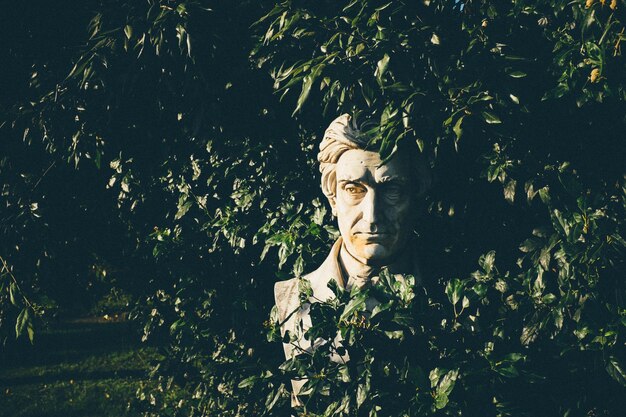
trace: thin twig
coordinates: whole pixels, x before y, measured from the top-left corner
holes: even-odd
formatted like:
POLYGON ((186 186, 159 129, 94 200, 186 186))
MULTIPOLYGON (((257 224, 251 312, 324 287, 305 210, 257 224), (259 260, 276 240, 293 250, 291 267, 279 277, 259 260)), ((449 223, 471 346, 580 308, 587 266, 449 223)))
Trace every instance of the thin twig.
POLYGON ((45 171, 34 186, 31 190, 31 191, 35 189, 53 166, 56 164, 56 161, 53 161, 52 163, 45 171))
POLYGON ((4 258, 3 259, 0 255, 0 262, 2 262, 2 266, 3 266, 1 273, 5 271, 12 280, 14 284, 21 296, 27 306, 35 312, 36 312, 35 308, 34 307, 30 301, 26 298, 17 280, 10 270, 8 265, 4 258))

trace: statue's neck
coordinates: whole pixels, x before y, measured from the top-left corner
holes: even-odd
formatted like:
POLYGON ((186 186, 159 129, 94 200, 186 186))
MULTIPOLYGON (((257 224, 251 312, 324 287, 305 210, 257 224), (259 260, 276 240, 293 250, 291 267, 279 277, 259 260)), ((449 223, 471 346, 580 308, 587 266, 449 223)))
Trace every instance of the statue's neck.
MULTIPOLYGON (((344 281, 348 290, 355 286, 362 287, 368 283, 372 278, 378 276, 381 267, 364 264, 349 253, 343 243, 339 252, 339 261, 344 273, 344 281)), ((406 249, 396 260, 387 266, 391 273, 412 273, 412 262, 406 249)))

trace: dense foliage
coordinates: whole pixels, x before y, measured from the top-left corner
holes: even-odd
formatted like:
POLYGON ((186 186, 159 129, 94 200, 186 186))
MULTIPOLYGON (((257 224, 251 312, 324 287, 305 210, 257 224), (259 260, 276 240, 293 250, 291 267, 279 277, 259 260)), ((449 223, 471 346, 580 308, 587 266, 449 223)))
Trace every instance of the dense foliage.
POLYGON ((366 0, 324 1, 237 2, 148 0, 140 3, 86 1, 79 5, 31 5, 7 10, 1 30, 15 43, 2 48, 2 68, 0 176, 2 180, 0 310, 0 332, 6 344, 17 334, 36 336, 36 321, 54 312, 79 311, 112 289, 131 293, 144 338, 165 340, 167 357, 153 369, 157 384, 137 393, 147 415, 289 415, 288 383, 295 374, 308 375, 310 391, 303 413, 358 415, 620 415, 626 383, 624 271, 626 200, 625 158, 626 70, 622 52, 626 7, 623 1, 453 1, 391 2, 366 0), (315 145, 328 122, 345 111, 378 121, 377 144, 384 156, 391 156, 398 141, 413 142, 429 160, 435 180, 421 207, 417 236, 424 278, 420 285, 387 277, 381 284, 349 294, 336 289, 338 300, 316 306, 314 336, 328 339, 324 348, 279 366, 282 360, 277 334, 268 318, 274 281, 302 274, 320 264, 336 234, 318 185, 315 145), (338 328, 352 360, 342 367, 326 359, 338 328), (382 303, 379 313, 363 316, 363 299, 373 296, 382 303))

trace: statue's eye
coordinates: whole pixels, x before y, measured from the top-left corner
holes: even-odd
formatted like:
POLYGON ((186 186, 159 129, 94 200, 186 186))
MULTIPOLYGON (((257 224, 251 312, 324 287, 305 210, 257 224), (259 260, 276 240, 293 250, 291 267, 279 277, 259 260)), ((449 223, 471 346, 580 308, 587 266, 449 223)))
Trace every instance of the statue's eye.
POLYGON ((403 192, 402 187, 398 184, 389 184, 385 187, 384 191, 387 198, 392 199, 397 199, 401 197, 403 192))
POLYGON ((387 193, 392 194, 399 194, 400 192, 400 187, 396 185, 391 185, 387 187, 387 193))
POLYGON ((350 195, 355 196, 359 196, 365 193, 366 192, 365 188, 356 184, 349 184, 344 187, 344 190, 350 195))

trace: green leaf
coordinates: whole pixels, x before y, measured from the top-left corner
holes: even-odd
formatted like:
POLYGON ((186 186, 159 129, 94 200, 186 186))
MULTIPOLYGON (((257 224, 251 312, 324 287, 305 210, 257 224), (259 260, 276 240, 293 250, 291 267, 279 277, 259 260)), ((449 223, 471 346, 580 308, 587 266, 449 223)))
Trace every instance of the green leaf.
POLYGON ((383 79, 382 79, 388 67, 390 59, 389 55, 385 53, 383 57, 378 62, 376 66, 375 74, 374 74, 380 86, 382 87, 383 83, 383 79))
POLYGON ((447 283, 445 290, 446 295, 452 304, 455 305, 460 301, 463 295, 465 285, 464 281, 457 278, 454 278, 447 283))
POLYGON ((439 372, 433 375, 433 372, 431 371, 430 379, 432 384, 434 380, 438 379, 438 382, 435 389, 434 398, 435 402, 434 405, 436 409, 441 409, 445 408, 449 401, 449 397, 454 387, 459 374, 459 370, 453 370, 449 371, 442 377, 440 379, 436 377, 442 372, 439 368, 436 368, 439 372))
POLYGON ((308 97, 314 81, 316 80, 309 74, 303 78, 302 89, 300 94, 298 98, 296 107, 293 113, 293 115, 300 111, 303 105, 306 101, 308 97))
POLYGON ((548 186, 544 187, 542 187, 542 188, 538 190, 539 195, 541 200, 544 204, 549 205, 551 201, 551 199, 548 186))
POLYGON ((301 301, 304 302, 308 301, 314 295, 311 283, 308 279, 302 278, 301 277, 298 281, 298 288, 300 296, 301 301))
POLYGON ((465 116, 464 115, 460 117, 459 118, 456 122, 453 127, 453 132, 454 132, 456 136, 456 140, 458 141, 461 137, 463 133, 462 124, 463 121, 465 116))
POLYGON ((386 336, 390 339, 395 340, 403 340, 404 338, 404 331, 402 330, 397 330, 393 331, 386 331, 384 332, 386 336))
POLYGON ((297 104, 292 116, 299 112, 306 101, 307 100, 313 85, 316 80, 321 74, 326 64, 319 64, 308 74, 304 76, 302 85, 302 89, 297 101, 297 104))
POLYGON ((459 374, 459 370, 458 369, 452 370, 447 373, 441 380, 438 387, 438 391, 449 395, 452 391, 455 385, 457 378, 459 374))
POLYGON ((170 326, 170 334, 175 334, 179 327, 185 326, 185 321, 181 319, 174 321, 170 326))
POLYGON ((279 388, 272 392, 267 398, 265 405, 267 411, 271 411, 274 407, 278 401, 286 392, 284 383, 279 386, 279 388))
POLYGON ((549 294, 545 294, 542 298, 542 302, 545 304, 549 304, 553 303, 556 299, 556 296, 553 294, 551 293, 547 293, 549 294))
POLYGON ((533 342, 538 337, 539 331, 539 323, 531 323, 531 324, 524 326, 520 337, 520 341, 522 345, 527 346, 533 342))
POLYGON ((366 400, 369 393, 369 380, 370 379, 366 378, 366 382, 364 383, 359 384, 357 388, 357 394, 356 398, 357 404, 357 409, 361 407, 366 400))
POLYGON ((493 250, 480 257, 479 262, 479 264, 487 274, 491 273, 495 260, 496 252, 493 250))
POLYGON ((518 377, 519 373, 515 366, 511 364, 506 365, 508 366, 500 366, 495 368, 495 371, 501 375, 510 378, 518 377))
POLYGON ((17 318, 15 327, 16 339, 22 334, 28 323, 30 319, 29 309, 30 308, 26 307, 22 309, 17 318))
POLYGON ((416 138, 416 142, 418 146, 420 152, 423 153, 424 151, 425 145, 424 140, 420 138, 416 138))
POLYGON ((9 295, 10 301, 13 306, 17 306, 16 294, 15 294, 17 290, 16 287, 15 282, 11 282, 9 286, 9 295))
POLYGON ((439 410, 445 408, 449 401, 449 399, 447 395, 439 393, 441 394, 435 394, 435 400, 434 404, 435 408, 439 410))
POLYGON ((478 297, 483 298, 487 293, 489 288, 486 284, 482 283, 477 283, 472 288, 478 297))
POLYGON ((302 275, 304 268, 304 261, 302 255, 303 254, 300 254, 294 263, 293 270, 295 277, 299 277, 302 275))
POLYGON ((492 113, 484 111, 481 114, 486 123, 491 124, 499 124, 502 122, 501 121, 497 116, 492 113))
POLYGON ((550 99, 557 99, 562 97, 567 93, 571 90, 570 89, 569 86, 565 83, 559 83, 555 88, 551 90, 546 92, 542 98, 542 102, 543 101, 550 99))
POLYGON ((358 293, 355 297, 351 299, 345 307, 340 317, 340 321, 346 320, 352 317, 355 312, 359 312, 365 310, 365 301, 367 297, 367 293, 358 293))
POLYGON ((414 323, 414 319, 412 315, 408 313, 402 312, 396 312, 391 320, 392 322, 404 327, 408 327, 410 328, 414 323))
POLYGON ((511 204, 515 203, 514 202, 516 190, 516 184, 517 184, 516 180, 510 179, 507 184, 504 188, 504 196, 507 202, 511 204))
POLYGON ((181 219, 189 210, 193 204, 192 200, 188 199, 188 195, 187 194, 183 194, 179 197, 178 206, 178 210, 176 214, 175 215, 174 219, 177 220, 181 219))
POLYGON ((66 79, 69 79, 83 73, 85 69, 91 62, 93 58, 93 56, 89 56, 88 58, 81 57, 71 70, 66 79))
POLYGON ((606 370, 613 379, 626 388, 626 374, 625 369, 620 363, 615 356, 610 356, 607 362, 606 366, 606 370))
POLYGON ((533 251, 540 245, 540 241, 536 239, 532 238, 527 238, 519 247, 520 251, 527 253, 533 251))
POLYGON ((361 80, 359 80, 359 84, 361 87, 361 92, 364 99, 368 107, 371 107, 373 102, 375 98, 375 94, 373 89, 365 82, 361 80))
POLYGON ((512 71, 514 72, 510 72, 508 75, 513 78, 522 78, 527 76, 527 74, 523 72, 519 71, 512 71))
POLYGON ((238 383, 238 388, 245 388, 254 385, 254 384, 258 378, 259 377, 255 375, 247 378, 246 378, 238 383))
POLYGON ((388 310, 393 307, 395 303, 394 302, 393 300, 392 300, 385 303, 382 303, 375 306, 372 311, 370 318, 372 319, 381 313, 388 310))
POLYGON ((29 340, 31 344, 34 344, 34 339, 35 335, 34 328, 32 324, 32 319, 28 321, 27 327, 27 331, 29 340))
POLYGON ((541 250, 539 257, 539 262, 542 268, 546 271, 549 269, 549 265, 551 257, 551 253, 549 248, 547 247, 541 250))

